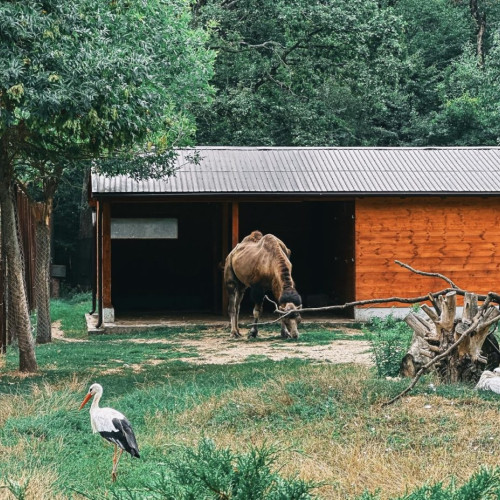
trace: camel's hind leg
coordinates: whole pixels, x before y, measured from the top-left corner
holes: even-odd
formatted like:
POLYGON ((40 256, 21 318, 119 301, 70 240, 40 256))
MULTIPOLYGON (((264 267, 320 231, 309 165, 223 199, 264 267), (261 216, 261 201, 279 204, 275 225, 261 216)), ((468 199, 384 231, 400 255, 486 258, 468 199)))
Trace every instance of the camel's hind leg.
POLYGON ((231 329, 231 336, 236 338, 241 337, 238 326, 239 318, 240 306, 245 290, 245 286, 236 280, 230 280, 226 282, 228 294, 228 311, 230 319, 231 329))
POLYGON ((236 286, 233 293, 230 293, 229 298, 229 313, 231 324, 231 336, 236 338, 241 337, 238 326, 239 320, 240 307, 244 294, 245 288, 241 288, 236 286))

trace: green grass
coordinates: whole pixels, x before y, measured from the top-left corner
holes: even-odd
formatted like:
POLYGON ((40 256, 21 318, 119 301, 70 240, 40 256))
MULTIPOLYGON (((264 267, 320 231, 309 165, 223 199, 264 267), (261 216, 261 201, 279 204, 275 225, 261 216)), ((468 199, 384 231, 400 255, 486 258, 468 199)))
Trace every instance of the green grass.
MULTIPOLYGON (((9 376, 7 371, 15 369, 17 361, 15 351, 9 351, 5 373, 0 382, 0 394, 31 399, 35 387, 44 387, 44 383, 60 388, 41 395, 27 414, 9 417, 0 431, 0 446, 15 448, 23 444, 27 452, 17 456, 2 467, 0 474, 4 479, 17 477, 25 470, 39 470, 56 465, 60 475, 54 486, 56 490, 68 494, 75 490, 101 498, 126 486, 131 487, 149 476, 156 477, 158 468, 172 454, 181 453, 181 449, 168 442, 160 443, 154 442, 140 446, 144 459, 132 461, 125 459, 122 466, 124 472, 119 485, 112 485, 108 480, 112 449, 104 445, 99 437, 91 434, 87 411, 78 412, 78 405, 83 398, 90 382, 97 381, 105 387, 105 394, 103 404, 122 409, 133 423, 139 438, 146 433, 145 420, 156 414, 169 415, 165 426, 171 436, 182 435, 184 430, 175 424, 175 415, 198 406, 209 399, 237 388, 260 386, 271 377, 287 369, 286 365, 274 365, 268 362, 245 364, 243 370, 239 367, 196 367, 174 360, 191 353, 173 351, 171 346, 167 352, 156 344, 134 344, 126 342, 127 337, 106 336, 95 338, 85 343, 58 343, 40 346, 37 351, 41 373, 20 381, 15 375, 9 376), (123 368, 123 363, 114 360, 127 360, 127 365, 142 363, 150 359, 163 359, 167 364, 159 366, 143 365, 143 369, 137 373, 130 366, 123 368), (64 388, 64 381, 76 376, 82 382, 76 391, 71 392, 64 388), (99 371, 122 366, 121 372, 99 375, 99 371), (89 477, 100 478, 96 486, 88 482, 89 477)), ((304 365, 296 361, 289 366, 295 370, 304 365)), ((206 423, 209 429, 217 417, 206 423)), ((156 331, 151 337, 162 336, 156 331)))
POLYGON ((61 327, 64 332, 65 336, 72 338, 82 338, 87 336, 87 331, 85 319, 85 314, 91 311, 91 299, 88 294, 77 294, 69 300, 59 299, 55 299, 51 300, 51 318, 52 322, 61 321, 61 327))
MULTIPOLYGON (((320 330, 317 330, 312 326, 301 334, 296 342, 300 344, 311 345, 326 345, 335 340, 368 340, 370 336, 360 330, 358 334, 346 334, 340 330, 334 330, 325 328, 320 330)), ((295 339, 289 339, 293 342, 295 339)))
MULTIPOLYGON (((247 341, 254 342, 260 342, 267 343, 271 341, 275 341, 280 345, 295 344, 312 346, 315 345, 326 345, 337 340, 370 340, 371 334, 361 330, 356 334, 347 334, 341 330, 328 327, 323 327, 310 323, 311 324, 301 325, 299 332, 299 338, 295 339, 291 338, 283 339, 280 334, 274 335, 270 337, 260 335, 256 338, 251 338, 247 341)), ((277 327, 271 328, 268 326, 260 330, 263 332, 270 332, 275 333, 277 327)))
MULTIPOLYGON (((213 493, 214 484, 233 499, 246 499, 238 493, 257 481, 263 498, 308 498, 312 492, 322 498, 407 499, 470 498, 459 494, 461 488, 498 491, 498 471, 478 472, 483 465, 493 466, 500 451, 500 430, 495 423, 500 409, 500 399, 492 394, 477 393, 466 385, 428 387, 433 378, 424 377, 409 397, 387 409, 380 405, 405 388, 409 381, 377 378, 374 371, 362 366, 318 364, 292 358, 277 363, 260 356, 249 356, 242 364, 208 365, 187 362, 199 354, 179 341, 205 334, 195 327, 159 330, 139 334, 150 343, 135 343, 136 334, 85 337, 85 342, 60 341, 36 347, 41 372, 25 378, 17 375, 17 353, 12 348, 0 364, 0 483, 7 487, 0 492, 18 490, 11 498, 72 498, 73 494, 95 499, 190 498, 224 498, 213 493), (77 410, 91 382, 100 382, 104 388, 103 406, 111 406, 125 413, 135 429, 141 451, 139 461, 124 455, 116 484, 109 482, 112 448, 91 431, 87 409, 77 410), (445 492, 441 497, 422 488, 424 483, 439 484, 432 490, 445 492), (452 476, 459 477, 457 487, 448 483, 452 476), (400 496, 409 490, 413 496, 400 496), (310 481, 318 485, 312 491, 310 481), (272 476, 272 484, 264 481, 272 476)), ((305 330, 299 340, 258 339, 253 342, 310 344, 320 346, 342 337, 339 331, 318 328, 305 330)), ((70 328, 78 338, 78 316, 85 303, 69 304, 57 300, 53 305, 64 328, 70 328)))

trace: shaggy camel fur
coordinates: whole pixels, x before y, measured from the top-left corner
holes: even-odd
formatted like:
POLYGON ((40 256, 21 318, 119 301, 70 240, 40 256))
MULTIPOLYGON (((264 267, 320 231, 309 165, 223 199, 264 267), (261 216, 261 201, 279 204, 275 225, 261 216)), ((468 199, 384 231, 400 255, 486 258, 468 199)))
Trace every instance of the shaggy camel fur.
POLYGON ((228 309, 231 323, 231 336, 236 337, 241 337, 238 327, 240 305, 246 289, 250 288, 254 307, 253 312, 254 322, 247 337, 256 337, 258 333, 257 324, 262 312, 264 296, 270 291, 278 301, 280 309, 284 312, 294 311, 283 318, 281 328, 282 337, 298 338, 298 325, 300 321, 300 315, 298 311, 302 305, 301 297, 297 292, 291 275, 292 265, 289 259, 291 252, 280 239, 271 234, 264 235, 259 231, 253 231, 250 235, 246 236, 231 252, 226 259, 224 270, 224 278, 229 296, 229 305, 228 309))

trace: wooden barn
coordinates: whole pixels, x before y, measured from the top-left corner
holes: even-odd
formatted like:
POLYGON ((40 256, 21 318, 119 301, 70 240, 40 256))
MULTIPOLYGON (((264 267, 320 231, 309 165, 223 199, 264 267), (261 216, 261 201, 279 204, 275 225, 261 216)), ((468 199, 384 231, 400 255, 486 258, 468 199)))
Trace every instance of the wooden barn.
MULTIPOLYGON (((335 148, 197 147, 201 162, 194 164, 188 161, 194 150, 179 150, 177 175, 164 180, 134 181, 124 176, 110 177, 91 175, 90 199, 96 211, 96 288, 101 298, 100 320, 111 323, 122 314, 141 311, 225 314, 222 268, 226 255, 240 239, 256 229, 277 235, 292 250, 293 276, 306 308, 345 303, 349 301, 396 296, 412 297, 447 288, 443 280, 414 274, 394 262, 399 260, 417 269, 445 274, 463 288, 477 292, 500 291, 500 148, 335 148)), ((362 321, 370 316, 387 314, 393 304, 357 308, 343 313, 362 321)))

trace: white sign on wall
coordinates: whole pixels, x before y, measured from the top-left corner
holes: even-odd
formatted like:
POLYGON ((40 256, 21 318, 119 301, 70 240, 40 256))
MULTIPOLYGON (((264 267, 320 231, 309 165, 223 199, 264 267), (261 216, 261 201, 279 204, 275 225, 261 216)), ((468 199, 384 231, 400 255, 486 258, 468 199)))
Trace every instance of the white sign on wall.
POLYGON ((178 219, 174 218, 111 218, 111 239, 178 239, 178 219))

